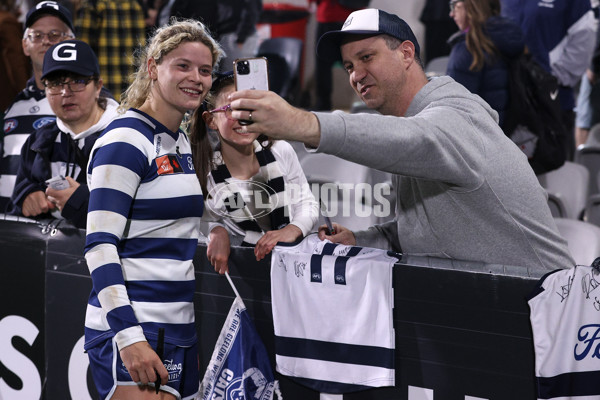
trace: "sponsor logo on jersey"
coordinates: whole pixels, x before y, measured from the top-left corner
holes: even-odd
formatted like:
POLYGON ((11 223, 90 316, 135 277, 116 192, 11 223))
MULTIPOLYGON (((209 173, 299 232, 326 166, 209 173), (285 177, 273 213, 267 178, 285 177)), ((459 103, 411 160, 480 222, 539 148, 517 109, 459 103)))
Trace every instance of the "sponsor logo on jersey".
POLYGON ((37 120, 33 123, 33 128, 37 130, 38 129, 50 123, 55 121, 57 119, 54 117, 44 117, 37 120))
POLYGON ((577 361, 580 361, 589 356, 592 358, 600 359, 600 324, 587 324, 580 328, 577 335, 578 342, 575 346, 574 351, 574 356, 577 361))
POLYGON ((7 134, 13 131, 18 125, 18 121, 15 119, 7 119, 9 120, 5 120, 4 123, 3 129, 5 134, 7 134))
POLYGON ((176 156, 172 155, 165 155, 155 159, 157 167, 157 171, 158 175, 166 175, 180 173, 184 173, 183 169, 181 165, 178 161, 176 156))
POLYGON ((538 7, 554 8, 554 0, 542 0, 538 3, 538 7))
POLYGON ((34 113, 38 113, 40 111, 40 107, 36 105, 34 106, 33 106, 29 109, 29 113, 34 114, 34 113))
POLYGON ((175 363, 172 359, 170 360, 164 360, 164 365, 167 371, 169 376, 168 380, 170 382, 179 380, 181 378, 182 368, 182 363, 175 363))

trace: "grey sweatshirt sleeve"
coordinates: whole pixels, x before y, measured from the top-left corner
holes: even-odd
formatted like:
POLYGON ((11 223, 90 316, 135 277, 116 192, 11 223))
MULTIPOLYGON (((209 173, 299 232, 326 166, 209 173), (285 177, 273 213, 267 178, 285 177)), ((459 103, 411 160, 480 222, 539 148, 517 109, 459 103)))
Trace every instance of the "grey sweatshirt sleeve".
POLYGON ((369 114, 347 114, 342 112, 326 113, 316 113, 321 127, 321 139, 317 151, 326 153, 376 169, 400 175, 443 182, 460 190, 470 190, 479 186, 482 182, 481 170, 485 151, 473 122, 467 115, 460 115, 448 107, 437 107, 422 112, 416 117, 407 118, 369 114))
POLYGON ((372 226, 365 230, 359 231, 355 231, 354 234, 357 246, 370 247, 391 250, 400 253, 401 251, 401 246, 399 242, 398 235, 397 222, 395 219, 382 224, 372 226))

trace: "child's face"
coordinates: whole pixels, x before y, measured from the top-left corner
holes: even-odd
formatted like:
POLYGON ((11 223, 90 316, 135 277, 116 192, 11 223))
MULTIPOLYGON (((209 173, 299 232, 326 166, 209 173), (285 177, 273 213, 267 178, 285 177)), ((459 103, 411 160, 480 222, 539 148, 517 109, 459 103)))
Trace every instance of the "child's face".
MULTIPOLYGON (((231 109, 220 111, 214 111, 211 113, 212 117, 212 122, 209 124, 210 128, 217 130, 222 140, 231 145, 240 146, 252 146, 252 143, 256 140, 259 135, 258 133, 251 133, 245 132, 245 128, 239 124, 238 120, 232 119, 231 114, 231 109)), ((217 97, 215 106, 215 110, 221 109, 228 105, 229 103, 227 99, 228 95, 234 91, 234 85, 232 84, 223 88, 217 97)))

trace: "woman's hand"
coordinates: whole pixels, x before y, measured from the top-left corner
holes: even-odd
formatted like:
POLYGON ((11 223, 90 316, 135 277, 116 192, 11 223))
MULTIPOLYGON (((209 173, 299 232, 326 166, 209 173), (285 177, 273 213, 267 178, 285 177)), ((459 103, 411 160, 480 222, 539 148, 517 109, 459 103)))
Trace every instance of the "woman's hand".
POLYGON ((261 260, 272 251, 277 242, 293 242, 302 236, 302 231, 296 225, 289 224, 281 229, 266 232, 257 242, 254 251, 257 261, 261 260))
POLYGON ((207 257, 210 263, 219 274, 225 274, 228 270, 228 260, 230 253, 230 242, 229 235, 226 229, 220 225, 211 230, 209 237, 209 242, 207 248, 207 257))
POLYGON ((161 379, 161 385, 166 385, 168 382, 168 372, 157 354, 147 341, 140 341, 127 346, 120 350, 121 358, 133 381, 141 384, 146 385, 150 382, 155 382, 157 378, 156 371, 161 379))
POLYGON ((69 183, 70 187, 66 189, 59 190, 48 187, 46 190, 46 195, 51 202, 61 211, 66 203, 75 191, 81 184, 77 182, 72 178, 67 176, 66 179, 69 183))

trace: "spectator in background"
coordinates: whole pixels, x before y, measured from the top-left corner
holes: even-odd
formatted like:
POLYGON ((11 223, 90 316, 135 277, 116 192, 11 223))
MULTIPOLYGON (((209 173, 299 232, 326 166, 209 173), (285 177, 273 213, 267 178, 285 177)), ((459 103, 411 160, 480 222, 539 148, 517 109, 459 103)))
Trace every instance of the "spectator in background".
POLYGON ((557 77, 560 85, 559 95, 562 111, 562 121, 568 135, 566 153, 567 160, 573 160, 575 145, 575 115, 574 111, 575 103, 573 88, 579 81, 589 64, 595 44, 595 21, 591 6, 590 0, 564 0, 542 1, 502 0, 502 14, 510 18, 521 27, 526 45, 535 60, 547 70, 557 77))
POLYGON ((157 25, 162 26, 168 23, 170 17, 185 18, 189 18, 197 20, 201 22, 208 28, 215 39, 218 39, 218 9, 219 11, 218 3, 211 0, 155 0, 161 3, 158 12, 158 18, 157 25))
POLYGON ((100 71, 105 80, 105 86, 118 101, 129 84, 129 77, 135 72, 134 53, 136 49, 145 46, 146 28, 143 10, 138 0, 84 0, 79 8, 76 23, 77 37, 88 43, 97 55, 100 67, 100 71))
POLYGON ((525 156, 498 126, 497 113, 484 101, 447 76, 427 80, 419 56, 419 45, 410 27, 398 17, 376 9, 367 9, 351 13, 341 31, 328 32, 320 39, 317 51, 319 57, 331 57, 341 50, 344 66, 349 75, 349 82, 366 105, 382 114, 349 114, 339 111, 331 113, 308 112, 291 106, 274 92, 254 90, 234 92, 229 97, 233 119, 248 119, 251 112, 253 124, 245 128, 248 132, 261 133, 273 138, 301 141, 319 151, 391 173, 396 195, 396 219, 363 231, 353 232, 334 223, 336 234, 326 236, 321 226, 319 235, 339 243, 374 247, 415 254, 550 270, 571 267, 575 264, 549 210, 546 192, 540 185, 525 156))
POLYGON ((193 146, 193 154, 199 179, 204 182, 207 170, 211 170, 203 190, 206 200, 204 221, 211 222, 207 255, 209 261, 220 274, 227 272, 230 249, 228 229, 234 234, 243 238, 242 245, 253 246, 257 260, 264 258, 278 242, 293 242, 307 235, 312 229, 318 218, 318 207, 296 155, 290 144, 284 141, 273 141, 267 137, 251 134, 240 133, 241 126, 238 121, 232 118, 227 98, 235 89, 233 72, 229 71, 217 77, 213 84, 210 94, 206 101, 207 111, 198 110, 194 115, 191 132, 193 144, 206 142, 207 127, 217 132, 219 136, 219 145, 214 154, 208 146, 193 146), (240 204, 234 206, 228 203, 232 195, 241 200, 240 204))
POLYGON ((86 224, 89 193, 86 182, 88 158, 93 145, 104 129, 117 115, 117 104, 114 100, 101 96, 102 82, 97 59, 89 45, 79 40, 68 40, 51 47, 45 54, 42 79, 50 106, 56 116, 56 120, 38 129, 29 136, 22 149, 19 167, 12 199, 15 208, 11 213, 28 217, 47 216, 49 212, 56 218, 63 218, 80 228, 85 228, 86 224), (68 183, 66 188, 58 190, 48 186, 45 181, 51 178, 64 176, 68 183))
POLYGON ((450 15, 460 30, 448 40, 452 47, 446 73, 474 93, 482 97, 499 115, 499 125, 503 126, 505 111, 508 107, 509 99, 509 88, 507 60, 518 57, 524 50, 524 42, 520 27, 504 17, 500 16, 500 0, 451 0, 450 5, 450 15))
POLYGON ((21 41, 22 41, 23 26, 17 19, 20 12, 14 0, 0 0, 0 78, 0 112, 3 112, 13 101, 16 95, 24 88, 30 73, 30 66, 29 61, 23 53, 21 41))
POLYGON ((67 9, 53 1, 44 1, 31 8, 27 14, 25 22, 25 30, 22 40, 22 46, 24 54, 30 57, 33 75, 27 82, 25 88, 20 92, 4 114, 3 120, 4 135, 2 139, 0 169, 0 212, 6 212, 12 195, 20 159, 21 149, 30 134, 44 125, 55 120, 55 116, 46 98, 44 87, 41 79, 45 54, 48 48, 57 43, 74 37, 71 15, 67 9))
MULTIPOLYGON (((588 138, 591 127, 600 121, 600 103, 600 91, 597 84, 600 76, 600 29, 597 29, 596 44, 590 65, 584 74, 581 79, 577 100, 576 113, 576 121, 575 142, 576 148, 580 145, 585 144, 588 138)), ((598 13, 600 9, 600 5, 598 1, 593 2, 594 6, 593 10, 596 17, 596 22, 598 22, 598 13)))
POLYGON ((263 5, 261 0, 241 0, 231 1, 217 1, 218 15, 217 29, 216 31, 219 41, 225 53, 224 57, 220 64, 220 70, 223 72, 231 70, 233 65, 233 61, 238 58, 253 57, 258 47, 258 35, 256 27, 260 17, 263 5))
MULTIPOLYGON (((350 13, 357 10, 340 5, 339 0, 310 0, 317 3, 316 14, 317 27, 316 32, 316 45, 320 37, 326 32, 341 29, 342 25, 350 13)), ((313 109, 326 111, 332 109, 331 99, 333 87, 333 73, 332 68, 336 62, 341 62, 342 59, 315 57, 315 76, 316 98, 313 109)))
POLYGON ((439 57, 448 56, 450 52, 450 47, 447 43, 448 38, 455 33, 456 27, 455 23, 452 18, 448 15, 448 0, 426 0, 425 5, 420 16, 420 20, 425 26, 425 47, 424 45, 425 55, 423 59, 426 64, 433 59, 439 57))

